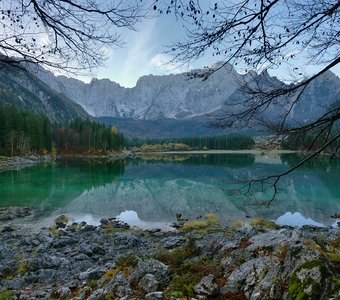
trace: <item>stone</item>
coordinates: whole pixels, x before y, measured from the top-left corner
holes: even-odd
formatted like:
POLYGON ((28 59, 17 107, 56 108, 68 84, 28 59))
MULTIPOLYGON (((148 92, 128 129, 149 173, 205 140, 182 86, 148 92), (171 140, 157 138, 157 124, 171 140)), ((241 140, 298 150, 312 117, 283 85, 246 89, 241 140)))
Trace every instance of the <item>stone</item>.
POLYGON ((101 289, 97 289, 94 293, 92 293, 88 299, 89 300, 104 300, 106 299, 105 295, 104 290, 103 288, 99 288, 101 289))
POLYGON ((145 297, 146 300, 161 300, 165 299, 164 293, 159 291, 155 292, 154 292, 146 294, 145 297))
POLYGON ((104 293, 105 295, 109 294, 113 294, 117 297, 123 297, 132 294, 132 290, 130 286, 130 283, 123 274, 122 272, 117 272, 114 276, 110 281, 104 288, 104 293))
POLYGON ((109 220, 105 218, 102 218, 100 221, 101 224, 103 225, 107 225, 109 222, 109 220))
POLYGON ((138 284, 139 288, 143 290, 148 293, 154 292, 158 290, 159 284, 159 283, 153 274, 146 274, 139 282, 138 284))
POLYGON ((115 246, 120 249, 125 248, 132 248, 140 246, 142 243, 142 241, 140 237, 133 233, 128 233, 120 232, 115 234, 114 233, 114 238, 115 246))
POLYGON ((58 287, 57 292, 58 294, 61 299, 69 299, 71 295, 71 291, 69 287, 65 286, 63 286, 59 288, 58 287))
POLYGON ((5 232, 10 232, 14 231, 13 227, 9 226, 4 226, 1 231, 4 233, 5 232))
POLYGON ((230 284, 228 284, 220 288, 220 294, 225 294, 234 293, 238 291, 238 289, 236 285, 230 284))
POLYGON ((101 268, 97 268, 86 270, 86 271, 79 274, 79 279, 83 281, 84 280, 88 281, 89 280, 96 280, 100 278, 105 273, 105 269, 101 268))
POLYGON ((246 248, 250 251, 253 251, 259 248, 263 247, 270 248, 268 247, 273 247, 280 244, 287 243, 291 237, 291 233, 289 230, 283 229, 281 230, 273 230, 253 236, 250 240, 251 244, 246 248))
POLYGON ((232 272, 228 278, 228 283, 235 286, 239 289, 242 287, 243 290, 248 291, 251 295, 254 285, 264 278, 265 274, 268 272, 268 268, 270 268, 271 263, 269 257, 263 256, 265 257, 260 257, 249 260, 244 263, 237 269, 232 272))
POLYGON ((168 237, 161 240, 161 242, 164 248, 168 249, 172 249, 176 247, 180 246, 184 243, 186 242, 186 238, 181 237, 177 237, 176 236, 172 237, 168 237))
POLYGON ((138 263, 138 264, 135 271, 134 272, 131 277, 131 282, 136 284, 147 274, 152 274, 158 282, 165 282, 167 281, 170 274, 170 270, 168 266, 167 266, 161 262, 153 259, 149 259, 151 260, 146 260, 138 263))
POLYGON ((214 296, 216 296, 219 292, 219 286, 215 283, 213 282, 215 278, 214 275, 210 274, 210 275, 204 277, 198 284, 194 286, 194 292, 199 295, 214 296))

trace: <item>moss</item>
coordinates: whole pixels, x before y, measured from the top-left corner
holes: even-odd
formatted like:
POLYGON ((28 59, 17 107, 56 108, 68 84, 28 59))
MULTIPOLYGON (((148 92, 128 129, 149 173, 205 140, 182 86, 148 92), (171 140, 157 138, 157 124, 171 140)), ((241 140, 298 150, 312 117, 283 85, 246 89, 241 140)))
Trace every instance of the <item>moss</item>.
POLYGON ((15 274, 13 273, 9 273, 11 274, 7 274, 4 276, 5 280, 12 280, 15 276, 15 274))
POLYGON ((278 225, 274 222, 270 220, 266 219, 254 218, 256 219, 254 219, 250 221, 250 225, 254 227, 257 226, 269 229, 275 229, 279 228, 279 225, 278 225))
POLYGON ((239 229, 244 226, 245 223, 244 222, 240 220, 237 220, 233 222, 231 226, 231 228, 234 232, 235 231, 239 229))
POLYGON ((28 266, 28 260, 22 260, 18 265, 18 272, 22 275, 26 274, 29 271, 28 266))
POLYGON ((183 246, 175 249, 176 250, 169 251, 162 249, 159 250, 154 256, 155 259, 160 261, 167 265, 169 265, 173 268, 176 268, 183 264, 185 260, 196 256, 200 255, 201 251, 197 246, 194 240, 193 239, 189 239, 187 243, 183 246))
POLYGON ((216 226, 218 223, 218 216, 216 214, 212 213, 208 213, 204 216, 206 220, 208 226, 216 226))
POLYGON ((321 294, 323 285, 325 280, 324 279, 326 271, 325 267, 320 260, 312 260, 301 265, 293 272, 290 283, 288 287, 288 292, 292 299, 298 300, 302 300, 307 299, 316 300, 320 299, 321 294), (310 272, 315 269, 319 271, 320 275, 320 278, 316 278, 312 276, 310 272), (305 274, 305 278, 301 278, 299 275, 305 270, 306 270, 305 274))
POLYGON ((51 235, 55 236, 59 236, 59 231, 55 225, 52 226, 48 228, 50 229, 48 229, 51 235))
POLYGON ((169 294, 174 297, 179 298, 184 296, 190 298, 193 294, 193 287, 192 278, 191 278, 189 273, 184 273, 186 274, 179 275, 177 274, 173 276, 170 286, 171 293, 169 294))
POLYGON ((0 300, 8 300, 15 299, 14 294, 12 291, 0 291, 0 300))
POLYGON ((61 215, 57 217, 54 221, 55 224, 59 222, 66 223, 70 222, 69 221, 69 217, 66 215, 61 215))
POLYGON ((166 291, 166 295, 170 298, 172 297, 179 298, 190 298, 193 294, 193 286, 199 282, 203 277, 213 273, 217 278, 221 275, 218 261, 208 259, 207 257, 201 257, 201 250, 197 247, 195 242, 193 239, 189 239, 187 243, 183 246, 171 251, 162 249, 153 257, 172 267, 171 268, 173 273, 172 279, 166 291))
POLYGON ((206 228, 208 225, 206 221, 198 220, 193 220, 184 224, 181 228, 182 230, 186 230, 201 229, 206 228))
POLYGON ((105 279, 109 279, 113 277, 119 270, 116 268, 112 268, 114 269, 110 269, 105 272, 103 276, 105 279))
POLYGON ((97 286, 97 280, 93 279, 92 279, 88 281, 87 284, 91 289, 95 289, 97 286))
POLYGON ((131 254, 123 257, 120 257, 117 262, 117 268, 120 269, 128 267, 135 268, 137 266, 139 259, 136 255, 131 254))
POLYGON ((304 242, 306 246, 307 246, 317 251, 329 260, 336 263, 340 263, 340 255, 334 247, 333 250, 327 250, 319 245, 313 242, 314 241, 308 241, 308 240, 304 242))

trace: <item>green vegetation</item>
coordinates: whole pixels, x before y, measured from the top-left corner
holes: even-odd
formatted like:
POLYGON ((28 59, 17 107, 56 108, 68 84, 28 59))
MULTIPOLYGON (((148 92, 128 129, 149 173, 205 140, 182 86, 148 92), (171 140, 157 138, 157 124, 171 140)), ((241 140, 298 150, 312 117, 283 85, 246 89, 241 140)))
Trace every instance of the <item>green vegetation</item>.
POLYGON ((275 229, 279 228, 279 225, 278 225, 274 222, 270 220, 265 219, 255 218, 250 221, 250 225, 254 227, 257 226, 269 229, 275 229))
POLYGON ((218 225, 218 218, 216 214, 210 213, 206 213, 208 214, 205 214, 203 219, 201 220, 191 220, 184 223, 180 228, 182 230, 190 231, 191 230, 201 230, 205 229, 206 230, 210 230, 219 228, 218 225))
MULTIPOLYGON (((293 134, 289 136, 286 140, 281 143, 281 148, 285 150, 298 150, 307 151, 319 149, 321 147, 331 138, 325 134, 321 134, 309 132, 310 133, 303 132, 302 134, 301 132, 298 134, 293 134)), ((337 139, 326 148, 325 151, 335 152, 339 149, 340 145, 340 139, 337 139)), ((334 133, 339 132, 340 128, 334 129, 334 133)))
POLYGON ((160 149, 165 148, 168 150, 183 150, 208 150, 212 149, 219 150, 232 150, 251 149, 255 143, 252 137, 236 134, 231 134, 229 135, 212 136, 204 137, 185 137, 181 138, 151 139, 140 139, 136 138, 130 139, 126 142, 127 146, 131 148, 135 148, 142 151, 144 149, 152 149, 151 145, 158 146, 153 149, 160 149))
POLYGON ((46 116, 40 115, 36 115, 26 110, 18 109, 14 107, 0 104, 0 154, 8 156, 31 154, 42 154, 53 153, 56 151, 63 153, 79 153, 87 151, 93 152, 104 151, 119 150, 123 148, 125 142, 124 137, 115 127, 109 128, 102 124, 78 118, 66 124, 52 124, 46 116))
POLYGON ((0 300, 8 300, 15 299, 14 294, 12 291, 0 291, 0 300))
POLYGON ((61 124, 54 126, 53 135, 53 140, 59 152, 66 153, 76 153, 88 151, 101 151, 119 150, 123 148, 125 143, 124 136, 120 133, 119 133, 115 127, 108 128, 103 124, 101 124, 87 120, 83 120, 79 118, 76 118, 69 123, 63 126, 61 124))
POLYGON ((206 257, 201 256, 201 249, 197 247, 196 243, 193 239, 189 239, 188 244, 170 251, 161 248, 155 255, 154 258, 170 266, 173 271, 173 274, 168 289, 164 292, 171 297, 182 298, 180 297, 190 298, 193 294, 193 287, 205 276, 212 274, 220 278, 219 262, 214 260, 211 260, 206 257))
POLYGON ((43 149, 51 152, 52 144, 52 131, 50 122, 46 116, 39 115, 35 115, 30 112, 25 110, 21 110, 11 106, 7 106, 0 104, 0 153, 9 156, 25 154, 31 152, 38 152, 43 149))
POLYGON ((324 280, 325 267, 320 260, 314 260, 305 263, 298 267, 294 272, 291 278, 291 281, 288 287, 288 292, 292 299, 299 300, 310 299, 314 300, 320 299, 320 293, 324 280))

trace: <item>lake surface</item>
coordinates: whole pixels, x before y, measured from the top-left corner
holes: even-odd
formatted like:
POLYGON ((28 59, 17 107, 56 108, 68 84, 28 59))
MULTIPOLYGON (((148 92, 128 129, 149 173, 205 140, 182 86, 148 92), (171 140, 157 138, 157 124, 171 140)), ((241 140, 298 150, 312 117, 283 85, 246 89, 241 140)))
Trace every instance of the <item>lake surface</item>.
POLYGON ((41 226, 48 226, 57 215, 68 214, 75 221, 84 220, 91 224, 98 224, 102 217, 118 217, 124 221, 142 228, 153 228, 166 227, 176 220, 176 213, 180 213, 187 218, 196 218, 207 213, 216 213, 222 222, 232 222, 239 219, 248 221, 252 218, 268 218, 282 224, 297 225, 310 224, 322 226, 336 225, 337 220, 329 217, 340 212, 340 158, 321 157, 280 180, 281 189, 273 201, 269 201, 272 197, 272 190, 261 192, 260 185, 255 185, 247 195, 240 188, 246 185, 249 179, 260 178, 273 174, 279 174, 298 162, 301 157, 296 154, 267 154, 263 155, 243 154, 191 154, 189 155, 149 155, 145 157, 112 162, 63 159, 51 164, 40 165, 16 171, 0 172, 0 206, 8 206, 15 205, 36 207, 34 221, 41 226))

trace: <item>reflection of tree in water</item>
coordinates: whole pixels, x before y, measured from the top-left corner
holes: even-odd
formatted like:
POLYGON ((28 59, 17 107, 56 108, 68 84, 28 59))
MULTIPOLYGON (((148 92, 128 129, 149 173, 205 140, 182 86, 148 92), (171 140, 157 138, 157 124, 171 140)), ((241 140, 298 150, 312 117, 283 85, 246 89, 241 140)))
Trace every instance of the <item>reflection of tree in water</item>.
MULTIPOLYGON (((335 171, 339 171, 340 169, 340 157, 336 156, 336 157, 329 155, 322 155, 310 160, 300 167, 300 170, 326 171, 328 172, 331 170, 335 171)), ((282 163, 288 164, 289 167, 292 167, 307 156, 308 155, 302 154, 281 154, 280 156, 282 163)))
POLYGON ((46 214, 49 208, 64 206, 63 205, 78 196, 86 190, 106 184, 111 183, 118 177, 124 174, 124 161, 118 161, 112 162, 77 160, 63 160, 55 164, 51 164, 36 166, 32 168, 26 168, 18 171, 4 172, 0 174, 0 179, 1 183, 0 190, 0 206, 16 205, 31 206, 42 205, 46 214))
POLYGON ((130 160, 126 163, 135 166, 146 164, 153 164, 164 163, 186 165, 206 165, 222 167, 233 168, 240 168, 250 166, 255 162, 255 156, 251 154, 186 154, 180 155, 176 154, 169 155, 147 155, 140 158, 137 158, 130 160))
MULTIPOLYGON (((338 198, 340 189, 338 181, 340 177, 340 157, 336 157, 329 155, 321 155, 309 161, 305 164, 300 167, 294 174, 296 175, 302 172, 307 175, 313 176, 320 180, 328 190, 334 198, 338 198)), ((301 154, 281 154, 281 161, 291 167, 298 163, 302 159, 307 155, 301 154)))
POLYGON ((67 174, 68 178, 66 179, 72 183, 82 182, 81 183, 88 186, 87 189, 100 186, 107 183, 111 183, 113 181, 118 177, 123 175, 125 170, 125 162, 122 160, 113 161, 99 160, 70 159, 65 159, 60 162, 60 167, 68 171, 67 174))

